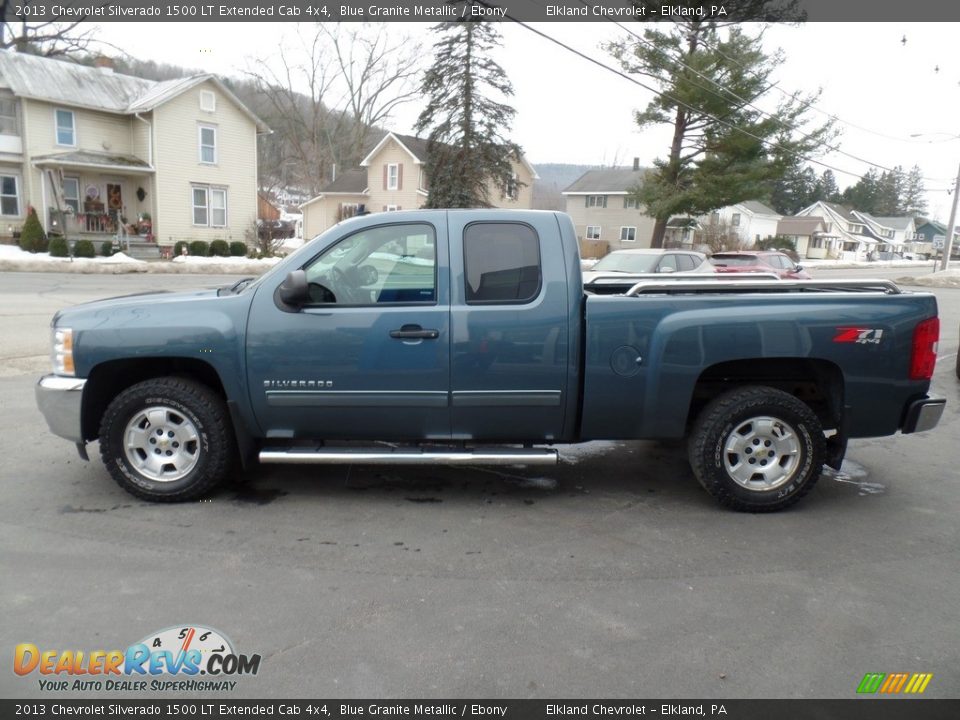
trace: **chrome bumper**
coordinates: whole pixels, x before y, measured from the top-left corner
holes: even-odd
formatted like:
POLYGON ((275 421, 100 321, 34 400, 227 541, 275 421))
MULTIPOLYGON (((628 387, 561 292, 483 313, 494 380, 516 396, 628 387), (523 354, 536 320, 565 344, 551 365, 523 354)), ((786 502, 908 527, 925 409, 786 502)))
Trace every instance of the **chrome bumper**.
POLYGON ((81 428, 81 415, 82 393, 86 380, 52 375, 48 375, 41 378, 35 386, 35 394, 38 407, 44 416, 51 431, 56 435, 71 441, 82 447, 84 443, 81 428))
POLYGON ((911 403, 907 408, 902 430, 904 434, 927 431, 936 427, 944 411, 946 400, 941 398, 925 398, 911 403))

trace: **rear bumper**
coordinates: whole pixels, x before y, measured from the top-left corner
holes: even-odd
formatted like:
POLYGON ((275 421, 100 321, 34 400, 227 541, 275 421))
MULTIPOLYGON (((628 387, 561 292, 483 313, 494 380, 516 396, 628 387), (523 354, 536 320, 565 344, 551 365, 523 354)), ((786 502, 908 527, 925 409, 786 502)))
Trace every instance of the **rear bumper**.
POLYGON ((932 398, 927 397, 914 401, 908 405, 901 432, 905 434, 927 431, 933 429, 938 423, 945 407, 946 400, 942 398, 932 398))
POLYGON ((51 431, 56 435, 71 441, 79 445, 83 444, 81 425, 81 410, 83 389, 86 383, 85 379, 71 378, 52 375, 48 375, 41 378, 35 387, 35 394, 38 407, 44 416, 51 431))

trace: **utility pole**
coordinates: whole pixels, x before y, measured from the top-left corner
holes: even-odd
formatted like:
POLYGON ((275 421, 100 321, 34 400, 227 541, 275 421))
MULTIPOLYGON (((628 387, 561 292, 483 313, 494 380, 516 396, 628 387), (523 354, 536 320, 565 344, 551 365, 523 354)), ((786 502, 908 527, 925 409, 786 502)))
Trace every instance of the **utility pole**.
POLYGON ((953 239, 955 232, 955 225, 957 217, 958 203, 960 199, 960 167, 958 167, 958 173, 953 192, 953 200, 946 233, 944 252, 941 262, 940 270, 944 271, 948 269, 953 243, 953 239))

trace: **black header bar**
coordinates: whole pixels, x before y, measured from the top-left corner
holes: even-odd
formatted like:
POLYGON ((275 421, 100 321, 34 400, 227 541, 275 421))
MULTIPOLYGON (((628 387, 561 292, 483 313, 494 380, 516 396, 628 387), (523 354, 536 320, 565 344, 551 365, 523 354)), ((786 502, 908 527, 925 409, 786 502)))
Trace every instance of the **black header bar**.
POLYGON ((607 22, 613 20, 625 22, 655 22, 685 20, 733 22, 803 19, 813 22, 935 22, 960 21, 960 3, 941 0, 806 0, 763 2, 759 0, 716 0, 704 3, 688 0, 657 2, 653 0, 480 0, 453 3, 437 0, 173 0, 8 0, 4 19, 9 22, 32 21, 38 22, 87 20, 97 22, 149 21, 208 22, 321 22, 325 21, 434 22, 465 19, 516 20, 527 22, 607 22), (782 13, 785 7, 790 8, 786 17, 782 13))

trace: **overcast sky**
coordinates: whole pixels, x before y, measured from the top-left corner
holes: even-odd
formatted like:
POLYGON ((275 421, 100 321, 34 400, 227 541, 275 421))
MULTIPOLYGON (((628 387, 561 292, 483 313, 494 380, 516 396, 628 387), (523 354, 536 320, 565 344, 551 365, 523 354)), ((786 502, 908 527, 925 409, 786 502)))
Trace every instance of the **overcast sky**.
MULTIPOLYGON (((810 23, 796 27, 778 26, 767 28, 764 42, 770 53, 782 47, 786 60, 775 76, 784 91, 824 91, 816 107, 843 120, 839 149, 883 167, 920 165, 925 175, 931 215, 946 222, 952 198, 947 193, 960 166, 960 139, 949 138, 960 133, 960 23, 810 23), (910 138, 914 133, 932 133, 926 138, 910 138)), ((504 44, 497 58, 513 82, 517 114, 512 135, 533 163, 628 164, 637 156, 644 165, 667 152, 669 129, 637 130, 631 112, 646 105, 652 94, 626 80, 600 68, 513 23, 503 24, 504 44)), ((105 23, 98 37, 140 58, 198 68, 227 76, 239 76, 259 58, 275 58, 278 46, 291 47, 295 26, 285 23, 105 23)), ((609 22, 554 22, 534 24, 538 29, 607 64, 614 64, 598 45, 624 35, 623 30, 609 22)), ((841 170, 863 175, 869 165, 834 152, 817 159, 841 170)), ((391 128, 409 134, 421 108, 416 102, 396 114, 391 128)), ((389 31, 421 38, 429 48, 431 26, 396 22, 389 31)), ((835 172, 841 189, 857 180, 853 175, 835 172)))

